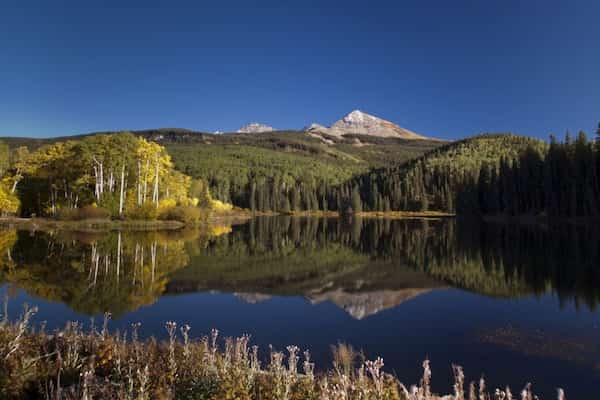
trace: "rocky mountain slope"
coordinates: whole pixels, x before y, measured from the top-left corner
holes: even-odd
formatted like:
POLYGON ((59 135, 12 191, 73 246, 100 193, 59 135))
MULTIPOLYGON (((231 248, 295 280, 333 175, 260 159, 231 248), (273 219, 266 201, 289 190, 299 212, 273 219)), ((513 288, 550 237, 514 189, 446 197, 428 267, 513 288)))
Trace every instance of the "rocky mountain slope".
POLYGON ((338 137, 349 134, 354 134, 365 135, 389 138, 412 139, 429 139, 426 137, 401 127, 391 122, 363 112, 359 110, 354 110, 336 122, 330 127, 326 127, 320 124, 314 123, 307 127, 307 132, 320 133, 338 137))

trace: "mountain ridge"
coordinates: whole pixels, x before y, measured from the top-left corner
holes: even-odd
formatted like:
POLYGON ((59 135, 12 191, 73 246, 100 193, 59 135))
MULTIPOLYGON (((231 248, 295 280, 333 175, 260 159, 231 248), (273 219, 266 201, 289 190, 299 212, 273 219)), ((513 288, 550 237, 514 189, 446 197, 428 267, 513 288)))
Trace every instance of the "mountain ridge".
POLYGON ((430 138, 401 127, 390 121, 386 120, 356 109, 347 114, 339 120, 329 127, 316 123, 310 124, 306 129, 307 132, 317 132, 338 137, 350 134, 357 134, 371 136, 397 138, 409 140, 426 140, 430 138))

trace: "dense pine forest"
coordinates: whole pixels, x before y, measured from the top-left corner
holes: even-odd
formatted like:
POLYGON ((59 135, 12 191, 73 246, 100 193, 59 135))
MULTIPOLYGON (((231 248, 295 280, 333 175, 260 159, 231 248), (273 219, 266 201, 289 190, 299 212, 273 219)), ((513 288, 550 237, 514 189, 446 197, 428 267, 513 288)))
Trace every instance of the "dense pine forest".
POLYGON ((471 182, 476 182, 482 165, 499 165, 502 159, 514 160, 524 151, 529 148, 541 152, 545 151, 545 143, 539 140, 510 134, 485 134, 442 146, 404 164, 398 164, 388 168, 375 169, 366 174, 357 177, 338 188, 336 195, 342 199, 342 210, 346 207, 367 211, 412 210, 416 211, 439 210, 451 212, 461 208, 460 192, 471 182))
POLYGON ((498 215, 545 215, 553 217, 580 217, 600 215, 600 141, 589 141, 583 131, 573 140, 568 133, 563 143, 552 136, 549 143, 536 139, 509 134, 485 134, 454 142, 389 139, 350 135, 340 138, 317 137, 304 132, 272 132, 261 134, 210 135, 184 130, 151 130, 133 133, 83 135, 68 141, 8 138, 0 146, 0 209, 4 214, 39 215, 66 217, 87 206, 87 212, 122 218, 152 219, 170 214, 166 210, 176 207, 210 207, 216 200, 253 211, 288 213, 308 211, 334 211, 342 213, 381 211, 442 211, 461 214, 498 215))
POLYGON ((543 214, 553 217, 594 217, 600 215, 600 123, 594 141, 590 141, 584 132, 580 132, 574 141, 568 132, 563 142, 559 142, 552 135, 547 151, 542 153, 529 148, 515 160, 503 158, 499 167, 488 164, 482 165, 477 182, 466 188, 463 194, 465 198, 465 208, 469 208, 482 214, 527 215, 538 215, 543 214))

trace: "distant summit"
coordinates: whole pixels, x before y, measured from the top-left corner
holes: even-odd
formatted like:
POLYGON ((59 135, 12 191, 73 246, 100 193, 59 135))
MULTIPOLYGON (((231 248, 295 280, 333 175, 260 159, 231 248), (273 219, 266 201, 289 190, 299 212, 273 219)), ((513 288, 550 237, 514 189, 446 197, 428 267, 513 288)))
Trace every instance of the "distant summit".
POLYGON ((305 131, 312 132, 318 132, 334 136, 342 136, 348 134, 357 134, 384 137, 407 139, 429 139, 426 137, 401 127, 391 122, 363 112, 359 110, 354 110, 336 122, 331 127, 327 127, 314 123, 309 126, 305 131))
POLYGON ((270 132, 276 130, 272 127, 264 124, 253 122, 255 123, 250 123, 238 129, 237 133, 251 133, 270 132))

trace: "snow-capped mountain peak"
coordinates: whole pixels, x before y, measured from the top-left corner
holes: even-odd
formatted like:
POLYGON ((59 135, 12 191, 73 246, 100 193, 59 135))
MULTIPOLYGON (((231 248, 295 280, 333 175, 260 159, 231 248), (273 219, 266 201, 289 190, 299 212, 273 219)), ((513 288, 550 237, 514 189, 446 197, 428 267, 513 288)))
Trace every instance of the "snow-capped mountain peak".
POLYGON ((319 132, 335 136, 342 136, 348 134, 357 134, 384 137, 393 137, 405 139, 426 139, 426 137, 399 126, 391 122, 358 110, 354 110, 336 122, 328 128, 318 124, 311 124, 307 130, 313 132, 319 132))

